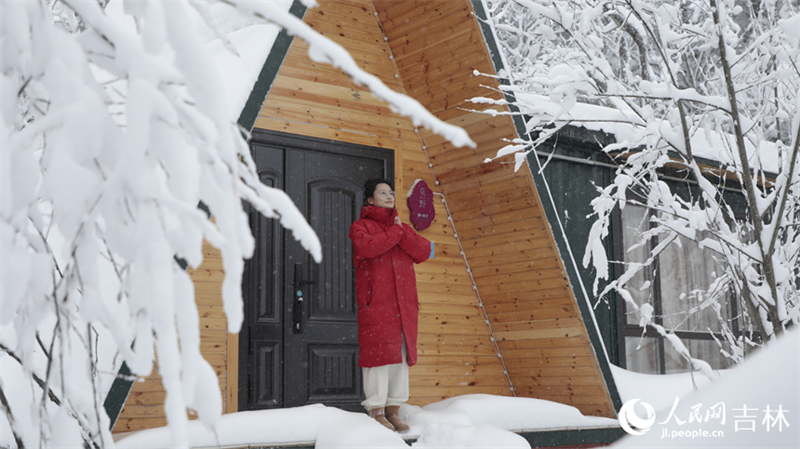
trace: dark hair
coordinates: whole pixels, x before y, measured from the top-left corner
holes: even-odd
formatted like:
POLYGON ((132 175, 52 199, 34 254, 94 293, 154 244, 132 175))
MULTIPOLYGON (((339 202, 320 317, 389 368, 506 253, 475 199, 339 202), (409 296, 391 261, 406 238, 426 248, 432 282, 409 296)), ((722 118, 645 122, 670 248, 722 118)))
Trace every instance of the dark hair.
POLYGON ((364 203, 368 205, 367 199, 373 197, 376 189, 379 184, 383 183, 389 185, 392 190, 394 190, 393 182, 386 179, 380 178, 374 178, 376 179, 371 179, 366 182, 364 187, 365 189, 364 203))

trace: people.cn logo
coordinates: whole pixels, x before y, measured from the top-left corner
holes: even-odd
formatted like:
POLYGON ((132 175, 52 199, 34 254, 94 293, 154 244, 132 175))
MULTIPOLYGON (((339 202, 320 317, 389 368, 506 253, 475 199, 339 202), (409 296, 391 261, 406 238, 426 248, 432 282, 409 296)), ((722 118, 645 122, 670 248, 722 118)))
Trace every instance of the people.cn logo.
POLYGON ((635 435, 642 435, 648 432, 655 422, 655 414, 654 409, 649 403, 641 402, 641 406, 644 408, 645 416, 641 418, 635 411, 634 406, 641 400, 637 398, 627 401, 621 408, 619 412, 618 417, 621 426, 628 434, 635 435))

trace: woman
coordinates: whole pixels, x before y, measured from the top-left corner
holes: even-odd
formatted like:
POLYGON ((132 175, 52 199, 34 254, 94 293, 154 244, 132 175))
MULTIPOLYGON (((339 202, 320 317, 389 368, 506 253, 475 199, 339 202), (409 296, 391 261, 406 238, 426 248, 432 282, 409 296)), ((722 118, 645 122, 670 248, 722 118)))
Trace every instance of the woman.
POLYGON ((353 246, 358 312, 359 344, 359 365, 362 369, 366 400, 362 404, 373 418, 391 430, 406 431, 409 427, 399 416, 400 405, 409 399, 408 368, 416 363, 417 353, 418 302, 414 264, 427 260, 431 252, 430 242, 419 235, 409 226, 400 222, 395 205, 395 194, 391 182, 385 179, 373 179, 365 184, 366 205, 362 207, 360 219, 352 224, 349 234, 353 246))

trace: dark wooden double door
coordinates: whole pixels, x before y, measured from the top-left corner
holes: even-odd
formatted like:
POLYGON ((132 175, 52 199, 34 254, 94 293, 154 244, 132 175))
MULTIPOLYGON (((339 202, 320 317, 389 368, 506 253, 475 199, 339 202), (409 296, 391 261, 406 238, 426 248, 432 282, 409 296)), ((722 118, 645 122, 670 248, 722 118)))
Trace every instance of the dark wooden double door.
POLYGON ((291 232, 282 228, 277 220, 263 217, 252 208, 250 212, 250 223, 256 242, 255 254, 246 264, 243 280, 245 319, 240 335, 239 410, 291 407, 319 403, 354 411, 361 409, 362 391, 361 371, 357 365, 358 348, 352 248, 348 235, 349 227, 358 217, 363 200, 363 185, 369 178, 394 176, 392 151, 279 133, 254 131, 251 141, 251 149, 262 183, 286 191, 316 232, 322 244, 323 260, 318 265, 292 236, 291 232))

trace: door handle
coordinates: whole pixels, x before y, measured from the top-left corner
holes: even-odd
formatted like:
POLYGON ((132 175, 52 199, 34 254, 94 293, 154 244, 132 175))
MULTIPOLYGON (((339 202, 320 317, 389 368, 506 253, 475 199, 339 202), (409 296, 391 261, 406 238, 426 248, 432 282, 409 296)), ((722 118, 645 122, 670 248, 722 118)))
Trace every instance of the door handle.
POLYGON ((302 264, 295 262, 294 269, 293 294, 294 295, 293 316, 293 325, 292 327, 293 333, 298 334, 302 333, 302 313, 304 297, 306 296, 304 289, 305 286, 316 285, 316 281, 302 279, 302 264))

